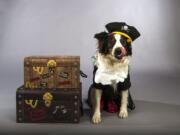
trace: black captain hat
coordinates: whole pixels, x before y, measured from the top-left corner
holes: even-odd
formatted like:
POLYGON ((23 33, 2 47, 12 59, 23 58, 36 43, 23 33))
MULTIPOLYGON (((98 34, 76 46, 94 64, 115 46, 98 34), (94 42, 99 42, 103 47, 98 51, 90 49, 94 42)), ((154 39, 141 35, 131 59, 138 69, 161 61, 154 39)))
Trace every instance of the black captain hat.
POLYGON ((140 34, 136 28, 132 26, 127 25, 125 22, 113 22, 106 24, 106 26, 105 26, 109 33, 112 34, 119 34, 124 36, 127 37, 129 42, 131 42, 138 38, 140 35, 140 34))

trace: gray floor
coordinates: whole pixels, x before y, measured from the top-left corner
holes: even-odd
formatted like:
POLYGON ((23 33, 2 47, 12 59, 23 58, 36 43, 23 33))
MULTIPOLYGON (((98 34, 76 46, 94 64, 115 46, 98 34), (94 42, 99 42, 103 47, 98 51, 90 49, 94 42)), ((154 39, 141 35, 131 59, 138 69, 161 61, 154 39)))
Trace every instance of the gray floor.
MULTIPOLYGON (((136 100, 136 110, 129 113, 129 117, 126 119, 118 119, 116 114, 111 114, 103 112, 103 122, 98 125, 94 125, 90 123, 89 118, 89 114, 87 110, 81 120, 80 124, 17 124, 15 118, 16 118, 15 101, 15 92, 21 81, 15 78, 21 78, 14 75, 14 78, 5 76, 0 78, 0 88, 1 92, 0 97, 0 135, 13 134, 32 135, 36 134, 41 135, 41 134, 45 135, 50 134, 50 135, 75 134, 81 134, 85 135, 90 134, 118 134, 122 135, 131 134, 133 135, 138 134, 149 134, 153 135, 158 134, 166 134, 170 135, 175 134, 180 134, 180 79, 179 75, 175 72, 170 72, 164 73, 149 73, 143 74, 137 73, 132 75, 131 79, 133 83, 132 84, 131 93, 136 100)), ((87 97, 87 89, 86 87, 90 85, 84 80, 83 83, 84 89, 83 87, 84 98, 87 97)))
POLYGON ((170 134, 168 135, 176 134, 180 134, 180 106, 176 105, 171 105, 159 103, 146 102, 142 101, 136 101, 137 109, 129 113, 129 117, 126 119, 119 119, 116 114, 111 114, 103 111, 103 122, 98 125, 93 125, 89 120, 89 111, 85 109, 85 113, 81 120, 80 124, 61 124, 63 123, 57 124, 20 124, 16 123, 15 118, 15 108, 6 107, 0 109, 0 135, 9 134, 24 134, 22 135, 31 134, 31 135, 38 134, 38 135, 43 134, 43 135, 50 134, 52 135, 57 134, 61 135, 64 134, 101 134, 122 134, 120 135, 129 134, 170 134))

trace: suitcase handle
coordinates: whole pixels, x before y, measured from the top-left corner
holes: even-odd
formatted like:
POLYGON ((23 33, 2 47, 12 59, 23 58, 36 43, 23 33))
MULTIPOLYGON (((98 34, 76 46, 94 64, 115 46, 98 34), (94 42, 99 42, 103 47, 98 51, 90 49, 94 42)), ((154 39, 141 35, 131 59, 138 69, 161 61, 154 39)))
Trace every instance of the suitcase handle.
POLYGON ((80 72, 81 77, 86 78, 88 77, 81 69, 80 72))

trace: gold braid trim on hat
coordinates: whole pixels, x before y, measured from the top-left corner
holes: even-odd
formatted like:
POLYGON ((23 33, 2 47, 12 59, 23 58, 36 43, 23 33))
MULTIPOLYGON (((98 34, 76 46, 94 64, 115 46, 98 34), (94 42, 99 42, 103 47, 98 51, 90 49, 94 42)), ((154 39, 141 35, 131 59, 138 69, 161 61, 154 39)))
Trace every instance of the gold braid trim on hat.
POLYGON ((122 35, 128 38, 127 41, 128 42, 132 43, 132 38, 128 35, 125 33, 117 31, 110 33, 113 34, 117 34, 122 35))

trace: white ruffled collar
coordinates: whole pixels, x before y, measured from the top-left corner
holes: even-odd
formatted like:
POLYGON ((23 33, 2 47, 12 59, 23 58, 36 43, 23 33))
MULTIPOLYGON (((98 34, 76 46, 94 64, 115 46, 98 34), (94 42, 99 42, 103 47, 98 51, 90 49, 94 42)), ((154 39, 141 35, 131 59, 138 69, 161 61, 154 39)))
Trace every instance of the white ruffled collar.
POLYGON ((115 83, 124 82, 128 75, 128 71, 129 57, 124 57, 121 61, 117 62, 116 62, 112 65, 108 62, 110 62, 108 58, 107 57, 102 55, 99 53, 97 53, 93 58, 93 64, 98 68, 95 74, 95 81, 96 83, 100 83, 104 85, 110 85, 115 83))

